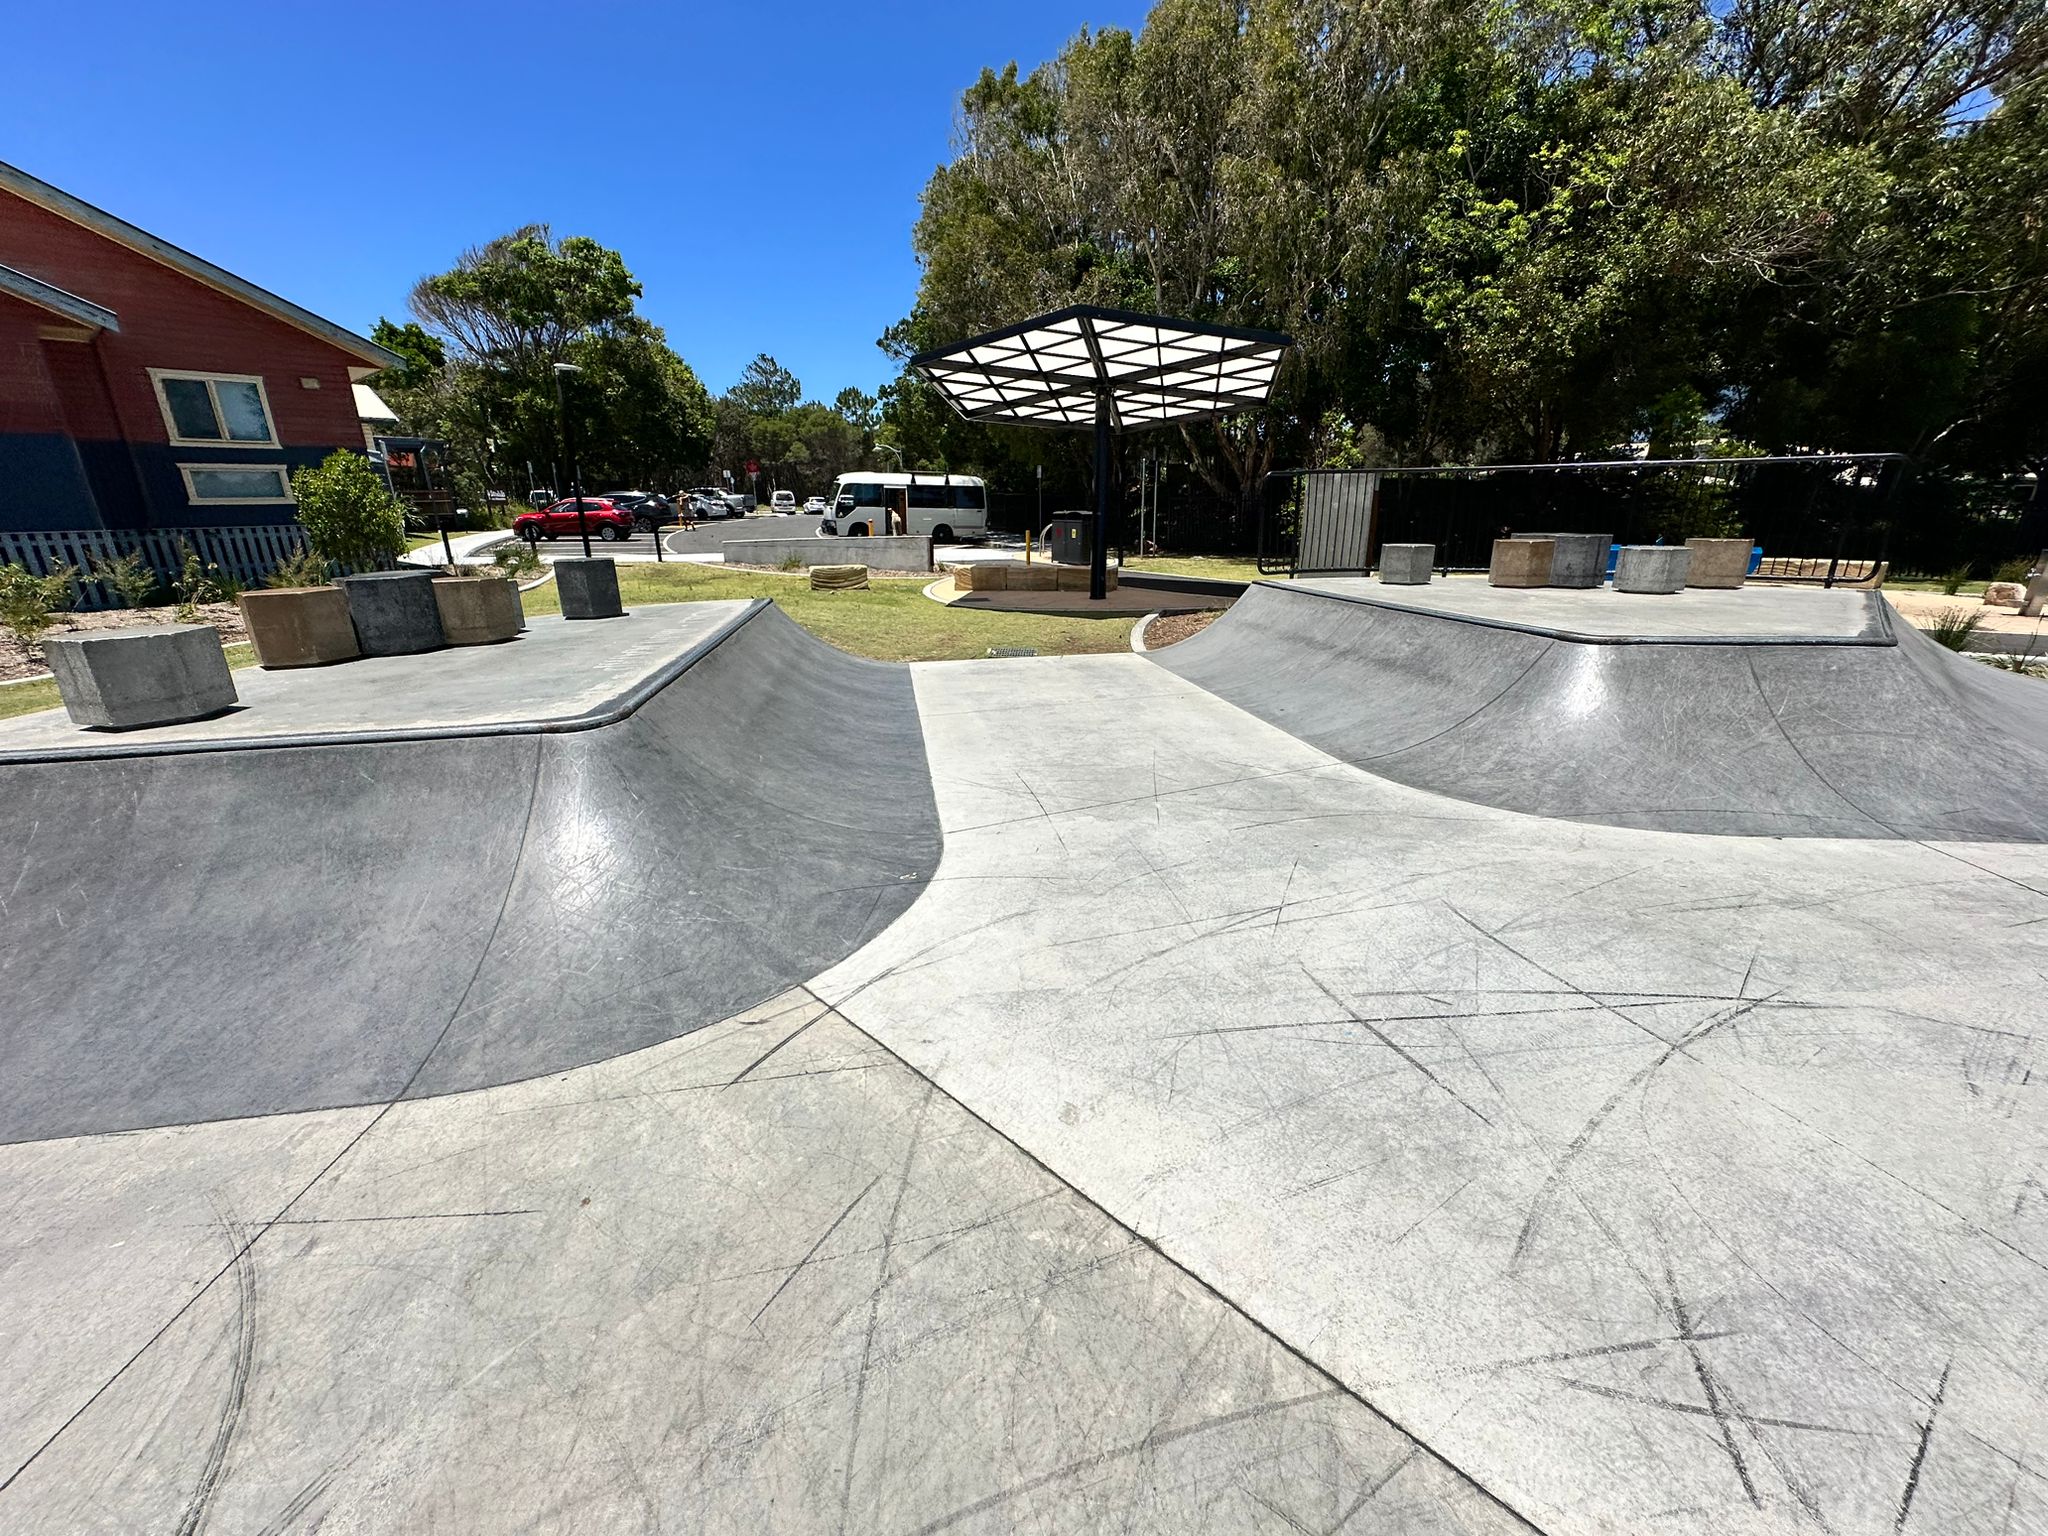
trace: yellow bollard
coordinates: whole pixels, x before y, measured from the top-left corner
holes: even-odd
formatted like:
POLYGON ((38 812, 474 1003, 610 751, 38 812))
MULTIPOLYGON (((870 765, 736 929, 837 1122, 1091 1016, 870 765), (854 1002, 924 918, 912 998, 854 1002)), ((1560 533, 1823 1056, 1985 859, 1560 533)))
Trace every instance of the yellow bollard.
POLYGON ((1031 544, 1032 534, 1028 527, 1025 533, 1024 562, 1027 566, 1031 563, 1031 544))

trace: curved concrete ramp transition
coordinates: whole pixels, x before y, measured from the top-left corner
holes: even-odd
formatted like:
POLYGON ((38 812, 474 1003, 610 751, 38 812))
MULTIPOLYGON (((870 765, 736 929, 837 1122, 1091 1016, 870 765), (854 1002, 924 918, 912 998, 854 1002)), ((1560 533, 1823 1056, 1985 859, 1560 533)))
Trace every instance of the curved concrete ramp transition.
POLYGON ((1891 643, 1703 639, 1692 643, 1614 644, 1570 638, 1301 587, 1259 584, 1206 631, 1153 657, 1159 665, 1342 760, 1403 784, 1502 809, 1622 827, 1730 835, 2048 841, 2048 689, 1954 656, 1904 624, 1884 631, 1891 643))
POLYGON ((848 657, 764 605, 743 613, 695 663, 618 724, 565 734, 451 734, 439 739, 0 765, 0 880, 8 941, 0 947, 0 1049, 9 1067, 0 1138, 9 1142, 422 1097, 518 1080, 633 1051, 727 1017, 819 972, 873 936, 908 905, 938 862, 939 836, 917 713, 907 670, 848 657))

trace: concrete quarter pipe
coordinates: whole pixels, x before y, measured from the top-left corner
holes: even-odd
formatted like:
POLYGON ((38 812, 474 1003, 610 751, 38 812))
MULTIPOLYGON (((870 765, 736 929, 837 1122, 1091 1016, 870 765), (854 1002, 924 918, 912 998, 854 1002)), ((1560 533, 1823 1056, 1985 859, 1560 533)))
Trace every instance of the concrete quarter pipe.
POLYGON ((862 943, 908 906, 939 860, 938 833, 908 672, 825 648, 765 603, 747 612, 690 666, 619 723, 581 732, 449 733, 436 738, 0 765, 7 820, 0 844, 9 943, 0 948, 0 1043, 9 1067, 0 1140, 21 1140, 358 1104, 511 1081, 635 1050, 730 1015, 805 979, 862 943))
MULTIPOLYGON (((1909 626, 1890 626, 1877 593, 1826 594, 1866 606, 1870 621, 1845 634, 1669 635, 1650 643, 1613 636, 1568 637, 1554 628, 1513 626, 1405 605, 1364 581, 1258 585, 1205 632, 1154 657, 1159 665, 1340 758, 1388 779, 1468 801, 1549 817, 1651 829, 1742 835, 2043 840, 2048 829, 2048 690, 1947 653, 1909 626)), ((1568 594, 1604 602, 1612 593, 1568 594)))

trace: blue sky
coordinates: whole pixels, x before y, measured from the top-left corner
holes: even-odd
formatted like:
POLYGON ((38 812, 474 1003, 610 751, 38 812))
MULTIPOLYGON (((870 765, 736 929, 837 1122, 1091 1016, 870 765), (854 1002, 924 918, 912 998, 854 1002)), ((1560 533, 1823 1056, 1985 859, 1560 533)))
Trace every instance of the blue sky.
POLYGON ((645 289, 642 307, 715 392, 728 387, 755 352, 771 352, 822 399, 849 383, 872 389, 894 373, 873 340, 909 308, 917 275, 908 239, 924 180, 949 153, 957 97, 984 65, 1036 65, 1083 25, 1138 27, 1145 0, 754 0, 679 0, 675 3, 445 3, 375 8, 329 0, 221 0, 199 11, 148 0, 18 7, 8 22, 10 53, 36 62, 34 89, 0 93, 0 158, 340 323, 366 332, 381 313, 400 319, 414 279, 449 266, 463 248, 529 220, 618 247, 645 289))

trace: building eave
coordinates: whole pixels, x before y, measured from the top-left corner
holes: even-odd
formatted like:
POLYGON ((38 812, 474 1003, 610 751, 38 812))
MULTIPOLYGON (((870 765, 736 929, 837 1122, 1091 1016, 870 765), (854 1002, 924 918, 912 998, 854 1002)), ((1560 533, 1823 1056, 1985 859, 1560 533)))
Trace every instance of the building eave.
POLYGON ((374 370, 401 365, 403 360, 394 353, 69 194, 5 162, 0 162, 0 187, 57 216, 64 218, 328 343, 374 370))
POLYGON ((43 280, 8 266, 0 265, 0 291, 46 311, 97 331, 119 332, 118 315, 112 310, 82 298, 43 280))

